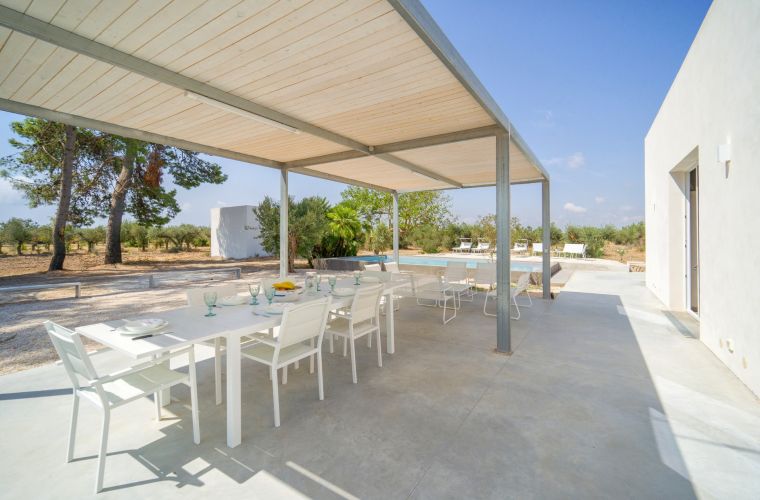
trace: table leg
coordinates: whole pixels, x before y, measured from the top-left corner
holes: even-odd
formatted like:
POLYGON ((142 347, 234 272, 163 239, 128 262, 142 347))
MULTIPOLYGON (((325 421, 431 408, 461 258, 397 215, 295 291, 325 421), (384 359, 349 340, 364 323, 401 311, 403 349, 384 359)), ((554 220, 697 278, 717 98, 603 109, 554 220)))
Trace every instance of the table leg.
POLYGON ((227 358, 227 397, 226 401, 227 407, 227 446, 233 448, 241 444, 242 439, 241 420, 241 357, 240 340, 239 336, 233 335, 227 336, 226 356, 227 358))
POLYGON ((392 292, 386 295, 386 332, 387 352, 392 355, 395 351, 395 342, 394 319, 394 296, 392 292))

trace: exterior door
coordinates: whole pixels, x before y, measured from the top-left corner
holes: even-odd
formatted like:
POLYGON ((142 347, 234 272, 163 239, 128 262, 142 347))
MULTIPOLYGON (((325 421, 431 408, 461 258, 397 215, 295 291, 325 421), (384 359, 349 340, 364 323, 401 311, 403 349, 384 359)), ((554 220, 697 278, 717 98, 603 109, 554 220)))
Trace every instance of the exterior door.
POLYGON ((687 272, 688 278, 688 287, 689 295, 687 304, 689 309, 695 314, 699 315, 699 266, 700 262, 699 257, 699 198, 698 175, 698 166, 689 172, 688 177, 688 183, 689 187, 688 194, 689 205, 688 210, 687 246, 688 264, 689 268, 687 272))

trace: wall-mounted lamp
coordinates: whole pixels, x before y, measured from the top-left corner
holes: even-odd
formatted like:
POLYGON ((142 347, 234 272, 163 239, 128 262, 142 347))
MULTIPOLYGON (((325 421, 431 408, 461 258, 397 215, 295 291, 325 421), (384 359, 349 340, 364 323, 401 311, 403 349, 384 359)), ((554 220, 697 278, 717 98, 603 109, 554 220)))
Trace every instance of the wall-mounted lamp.
POLYGON ((718 162, 726 166, 731 160, 731 144, 722 144, 718 146, 718 162))

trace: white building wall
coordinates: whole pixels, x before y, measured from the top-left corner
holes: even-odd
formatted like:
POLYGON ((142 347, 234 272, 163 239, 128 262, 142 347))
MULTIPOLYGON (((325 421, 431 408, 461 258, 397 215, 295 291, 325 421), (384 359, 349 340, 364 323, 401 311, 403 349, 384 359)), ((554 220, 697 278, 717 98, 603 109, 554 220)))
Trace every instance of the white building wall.
POLYGON ((267 255, 261 244, 259 236, 259 225, 253 213, 253 206, 243 206, 211 208, 211 255, 231 259, 241 259, 259 256, 267 255))
POLYGON ((694 160, 699 163, 700 339, 751 389, 760 396, 760 0, 715 0, 709 11, 671 88, 645 140, 647 286, 672 310, 686 310, 685 195, 682 190, 685 171, 694 160), (731 161, 727 169, 717 161, 718 145, 731 143, 731 161), (733 342, 734 353, 726 347, 729 339, 733 342))

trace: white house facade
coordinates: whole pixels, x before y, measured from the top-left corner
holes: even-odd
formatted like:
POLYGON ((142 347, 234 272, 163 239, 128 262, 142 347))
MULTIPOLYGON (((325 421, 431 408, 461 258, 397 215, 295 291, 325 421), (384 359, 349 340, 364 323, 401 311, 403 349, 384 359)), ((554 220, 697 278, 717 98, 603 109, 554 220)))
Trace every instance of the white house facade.
POLYGON ((253 212, 253 206, 245 205, 240 206, 212 208, 210 216, 211 244, 211 255, 229 259, 242 259, 267 255, 261 244, 259 230, 259 224, 253 212))
POLYGON ((756 394, 760 395, 760 0, 716 0, 712 5, 645 139, 645 160, 647 285, 670 310, 688 311, 699 319, 700 339, 756 394))

